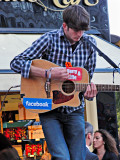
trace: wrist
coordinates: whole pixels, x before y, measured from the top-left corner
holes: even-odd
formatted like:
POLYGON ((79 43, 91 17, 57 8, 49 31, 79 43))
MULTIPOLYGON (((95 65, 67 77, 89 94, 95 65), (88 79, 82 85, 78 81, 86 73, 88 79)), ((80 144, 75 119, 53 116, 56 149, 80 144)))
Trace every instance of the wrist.
POLYGON ((45 70, 45 78, 47 78, 48 70, 45 70))
POLYGON ((48 69, 46 69, 44 74, 45 76, 45 78, 49 78, 49 75, 51 78, 51 72, 52 68, 48 69))
POLYGON ((52 68, 50 68, 47 73, 47 78, 50 82, 51 80, 51 72, 52 68))

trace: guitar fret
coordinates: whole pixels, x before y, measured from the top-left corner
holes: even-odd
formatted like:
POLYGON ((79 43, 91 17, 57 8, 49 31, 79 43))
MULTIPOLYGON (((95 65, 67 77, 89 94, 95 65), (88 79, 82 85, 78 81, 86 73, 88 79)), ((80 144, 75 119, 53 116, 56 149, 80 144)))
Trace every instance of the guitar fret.
POLYGON ((95 85, 97 86, 97 90, 100 91, 110 91, 108 92, 113 91, 120 91, 120 85, 107 85, 97 84, 99 85, 95 85))
POLYGON ((111 89, 111 85, 109 85, 108 88, 109 91, 113 90, 111 89))
POLYGON ((103 85, 99 84, 101 85, 97 85, 97 90, 100 91, 105 91, 106 89, 106 85, 103 85))
POLYGON ((101 85, 101 90, 104 91, 106 90, 106 86, 101 85))
POLYGON ((83 83, 81 86, 81 91, 84 91, 85 85, 83 83))
POLYGON ((105 85, 104 90, 104 91, 109 90, 108 88, 110 87, 107 85, 105 85))
POLYGON ((120 91, 120 85, 116 85, 116 91, 120 91))
POLYGON ((87 87, 88 84, 83 84, 85 83, 81 84, 76 84, 76 91, 85 91, 87 87))
POLYGON ((112 91, 116 91, 116 86, 114 84, 112 87, 112 91))
POLYGON ((80 90, 80 85, 78 84, 76 84, 76 91, 80 91, 81 89, 80 90))
MULTIPOLYGON (((103 91, 107 92, 106 91, 110 92, 115 91, 120 91, 120 85, 113 85, 109 84, 111 85, 103 84, 96 84, 96 86, 98 91, 102 91, 105 92, 103 91)), ((83 84, 85 83, 79 84, 80 83, 76 84, 76 91, 85 91, 87 87, 88 84, 83 84)))

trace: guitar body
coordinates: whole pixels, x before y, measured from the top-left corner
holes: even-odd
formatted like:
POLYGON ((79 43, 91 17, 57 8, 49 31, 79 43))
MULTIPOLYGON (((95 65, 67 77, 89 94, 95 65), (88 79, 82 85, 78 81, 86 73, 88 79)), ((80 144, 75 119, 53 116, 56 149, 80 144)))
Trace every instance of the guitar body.
MULTIPOLYGON (((52 99, 52 110, 59 107, 64 105, 69 106, 76 107, 80 105, 79 94, 80 91, 76 91, 75 83, 88 83, 89 81, 89 77, 87 72, 83 67, 82 70, 82 77, 80 81, 73 81, 69 80, 65 82, 66 84, 66 82, 71 85, 72 83, 72 90, 65 92, 64 93, 63 86, 64 82, 56 80, 51 80, 51 81, 50 97, 48 98, 52 99)), ((21 94, 25 95, 24 96, 24 98, 47 98, 47 95, 45 89, 44 85, 45 87, 46 78, 34 77, 32 77, 28 79, 21 77, 21 94)), ((46 60, 39 60, 37 59, 32 61, 32 65, 38 67, 45 69, 49 69, 52 67, 59 67, 59 66, 53 63, 46 60)), ((33 109, 30 111, 41 113, 49 111, 50 110, 33 110, 33 109)))

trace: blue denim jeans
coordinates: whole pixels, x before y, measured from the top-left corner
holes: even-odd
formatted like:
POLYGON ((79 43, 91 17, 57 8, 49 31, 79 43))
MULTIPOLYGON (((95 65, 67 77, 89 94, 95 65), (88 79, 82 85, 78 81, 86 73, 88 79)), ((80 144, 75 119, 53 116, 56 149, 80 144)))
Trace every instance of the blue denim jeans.
POLYGON ((48 149, 52 156, 52 160, 85 160, 86 151, 85 136, 84 114, 84 109, 83 108, 68 114, 62 113, 57 111, 57 109, 54 110, 46 113, 40 114, 40 118, 44 133, 48 148, 48 149))

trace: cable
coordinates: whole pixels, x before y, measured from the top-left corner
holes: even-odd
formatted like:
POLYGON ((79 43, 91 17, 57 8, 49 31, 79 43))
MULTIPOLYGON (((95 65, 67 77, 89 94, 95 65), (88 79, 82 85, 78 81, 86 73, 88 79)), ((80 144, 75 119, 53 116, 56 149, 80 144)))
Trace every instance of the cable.
POLYGON ((14 86, 11 86, 6 93, 2 102, 0 110, 1 111, 6 98, 9 92, 12 88, 16 88, 21 86, 22 85, 18 85, 14 86))

